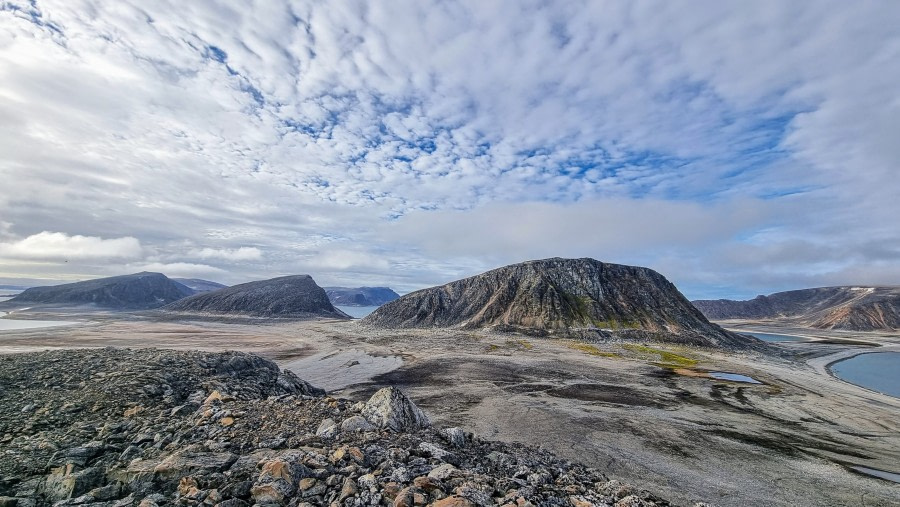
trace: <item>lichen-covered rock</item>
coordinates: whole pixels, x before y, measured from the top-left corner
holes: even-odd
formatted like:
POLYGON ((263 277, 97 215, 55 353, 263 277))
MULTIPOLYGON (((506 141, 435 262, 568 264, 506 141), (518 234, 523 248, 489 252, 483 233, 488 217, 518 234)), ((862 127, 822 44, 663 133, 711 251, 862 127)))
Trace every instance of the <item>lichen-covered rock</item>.
POLYGON ((401 431, 429 427, 430 421, 424 412, 412 402, 398 389, 394 387, 386 387, 376 392, 367 402, 362 412, 363 417, 376 426, 390 429, 394 431, 401 431))
POLYGON ((340 427, 341 431, 347 431, 351 432, 356 431, 370 431, 376 428, 371 423, 361 416, 352 416, 342 421, 340 427))

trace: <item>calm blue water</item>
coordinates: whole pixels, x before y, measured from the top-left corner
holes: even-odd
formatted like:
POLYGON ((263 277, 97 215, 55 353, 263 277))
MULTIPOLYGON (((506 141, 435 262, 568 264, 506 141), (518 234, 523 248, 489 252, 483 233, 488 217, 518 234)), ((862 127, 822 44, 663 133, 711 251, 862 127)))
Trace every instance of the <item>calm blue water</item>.
POLYGON ((346 313, 352 317, 357 318, 362 318, 366 316, 379 307, 377 306, 335 306, 339 309, 346 313))
POLYGON ((738 331, 739 333, 753 336, 763 341, 770 342, 802 341, 806 340, 802 337, 778 334, 764 333, 752 332, 738 331))
POLYGON ((739 374, 724 372, 708 372, 709 376, 716 379, 721 380, 727 380, 737 382, 749 383, 754 384, 760 384, 762 383, 751 377, 739 374))
POLYGON ((900 352, 882 352, 878 353, 870 353, 858 355, 831 365, 831 370, 837 377, 857 385, 896 397, 900 398, 900 352))

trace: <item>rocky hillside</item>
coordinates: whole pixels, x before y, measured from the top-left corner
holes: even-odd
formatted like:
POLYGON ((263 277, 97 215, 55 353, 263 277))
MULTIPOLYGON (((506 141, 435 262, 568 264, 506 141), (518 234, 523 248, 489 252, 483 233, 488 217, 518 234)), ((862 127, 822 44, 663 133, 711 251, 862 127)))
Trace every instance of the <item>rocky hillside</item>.
POLYGON ((294 275, 259 281, 250 282, 192 296, 163 307, 163 311, 201 314, 264 317, 301 318, 323 317, 336 318, 350 318, 346 314, 335 308, 329 300, 324 291, 309 275, 294 275))
POLYGON ((26 290, 4 304, 8 306, 26 304, 86 305, 112 309, 133 310, 157 308, 194 294, 193 290, 186 286, 176 282, 159 273, 143 272, 134 274, 104 278, 52 286, 34 287, 26 290))
POLYGON ((400 296, 394 291, 387 287, 362 287, 356 288, 334 287, 325 287, 326 294, 334 305, 349 306, 378 306, 396 299, 400 296))
POLYGON ((268 361, 248 354, 115 349, 109 348, 0 356, 0 505, 18 507, 91 505, 97 507, 154 507, 166 505, 240 507, 252 505, 345 506, 525 507, 530 506, 666 506, 666 501, 604 477, 598 470, 564 461, 538 449, 483 440, 456 428, 440 429, 432 427, 427 416, 395 388, 384 388, 365 403, 331 398, 268 361))
POLYGON ((900 287, 825 287, 781 292, 744 301, 724 300, 699 300, 692 303, 710 319, 719 320, 731 319, 782 320, 797 325, 823 329, 837 329, 863 331, 888 330, 900 329, 900 287))
POLYGON ((226 285, 211 281, 193 278, 172 278, 172 280, 182 284, 190 288, 196 293, 207 292, 227 287, 226 285))
POLYGON ((432 327, 489 328, 535 333, 592 333, 602 335, 632 336, 699 345, 741 348, 757 345, 757 341, 730 333, 712 324, 664 277, 651 269, 605 263, 591 259, 568 259, 555 258, 514 264, 441 286, 413 292, 382 306, 361 321, 363 325, 391 328, 432 327))

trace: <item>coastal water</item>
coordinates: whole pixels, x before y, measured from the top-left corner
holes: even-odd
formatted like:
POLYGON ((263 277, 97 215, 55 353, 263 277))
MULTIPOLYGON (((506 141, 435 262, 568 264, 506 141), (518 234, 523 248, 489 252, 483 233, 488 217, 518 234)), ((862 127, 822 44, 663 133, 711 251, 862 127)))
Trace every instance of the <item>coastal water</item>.
POLYGON ((339 309, 346 313, 352 317, 357 319, 362 318, 373 312, 379 306, 335 306, 339 309))
POLYGON ((736 331, 742 334, 753 336, 763 341, 770 342, 804 341, 805 339, 801 337, 797 336, 767 333, 752 332, 740 331, 736 331))
POLYGON ((31 329, 62 326, 77 324, 79 322, 71 321, 55 321, 33 320, 21 320, 5 318, 7 314, 4 312, 0 312, 0 331, 31 329))
POLYGON ((837 377, 854 384, 892 396, 900 398, 900 352, 878 352, 858 355, 835 363, 831 366, 831 370, 837 377))

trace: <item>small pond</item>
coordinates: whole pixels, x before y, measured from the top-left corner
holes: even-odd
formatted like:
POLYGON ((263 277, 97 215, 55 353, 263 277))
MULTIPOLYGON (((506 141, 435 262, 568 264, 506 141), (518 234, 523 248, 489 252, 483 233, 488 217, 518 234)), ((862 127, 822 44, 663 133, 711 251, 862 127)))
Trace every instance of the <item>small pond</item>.
POLYGON ((739 374, 727 372, 708 372, 708 375, 712 378, 719 380, 724 380, 736 382, 755 384, 761 384, 763 383, 751 377, 739 374))
POLYGON ((798 336, 785 335, 779 334, 768 333, 737 331, 739 333, 755 337, 763 341, 770 342, 778 342, 801 341, 806 341, 806 339, 798 336))
POLYGON ((900 483, 900 474, 885 471, 861 466, 851 466, 850 468, 855 471, 863 474, 894 482, 896 483, 900 483))

